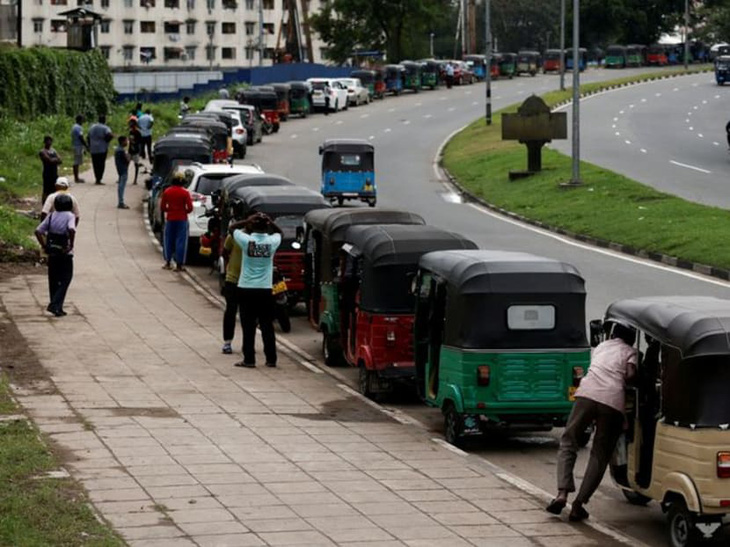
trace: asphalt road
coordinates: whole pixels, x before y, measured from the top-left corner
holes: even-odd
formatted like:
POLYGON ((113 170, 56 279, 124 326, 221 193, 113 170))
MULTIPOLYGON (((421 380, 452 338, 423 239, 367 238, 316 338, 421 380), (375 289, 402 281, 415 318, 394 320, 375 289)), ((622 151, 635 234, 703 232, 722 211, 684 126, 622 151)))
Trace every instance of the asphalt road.
MULTIPOLYGON (((589 319, 600 317, 610 302, 625 297, 674 294, 730 296, 727 283, 581 245, 512 222, 472 205, 459 203, 458 197, 440 182, 433 165, 437 151, 448 135, 482 115, 484 110, 484 85, 474 85, 450 90, 425 91, 417 95, 407 94, 327 117, 319 115, 303 120, 293 119, 283 125, 281 133, 250 149, 247 161, 259 162, 266 171, 286 176, 298 183, 318 191, 320 169, 317 148, 326 137, 349 137, 370 139, 375 145, 379 206, 407 209, 423 215, 428 223, 461 233, 473 239, 481 248, 525 251, 566 261, 576 265, 587 280, 588 297, 587 310, 589 319)), ((469 450, 548 491, 554 491, 558 431, 554 432, 490 438, 471 446, 469 450)), ((650 545, 666 545, 663 516, 655 503, 647 508, 637 508, 627 504, 617 489, 607 478, 588 508, 595 517, 650 545)), ((495 82, 493 93, 496 109, 517 101, 532 93, 542 93, 558 86, 555 75, 495 82)), ((406 398, 391 404, 423 422, 438 435, 442 431, 440 413, 406 398)), ((320 355, 320 337, 303 319, 294 322, 293 332, 286 338, 316 356, 320 355)), ((586 81, 616 77, 613 72, 589 71, 582 80, 586 81)), ((355 370, 338 369, 350 385, 356 386, 355 370)), ((581 470, 585 459, 585 451, 579 459, 581 470)), ((214 277, 202 275, 214 286, 214 277)), ((671 80, 678 87, 684 80, 671 80)))
MULTIPOLYGON (((730 110, 730 89, 717 86, 711 73, 657 81, 613 91, 590 98, 581 102, 581 127, 582 159, 605 167, 663 191, 700 203, 730 208, 730 189, 727 184, 730 176, 730 159, 725 129, 730 110)), ((553 147, 570 154, 570 141, 555 141, 553 147)))

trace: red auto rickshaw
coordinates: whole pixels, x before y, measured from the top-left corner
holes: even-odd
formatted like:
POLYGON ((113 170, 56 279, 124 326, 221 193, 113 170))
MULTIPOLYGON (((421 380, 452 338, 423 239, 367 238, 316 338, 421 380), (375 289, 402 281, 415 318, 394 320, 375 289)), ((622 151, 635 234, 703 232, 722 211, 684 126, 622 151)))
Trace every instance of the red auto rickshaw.
POLYGON ((545 51, 543 63, 543 73, 554 72, 560 72, 561 68, 561 61, 563 54, 560 49, 549 49, 545 51))
POLYGON ((291 89, 290 85, 286 83, 276 83, 271 86, 274 90, 277 96, 277 108, 280 121, 287 121, 290 114, 289 94, 291 89))
MULTIPOLYGON (((426 225, 382 225, 355 225, 347 229, 341 249, 339 269, 334 283, 339 286, 339 345, 342 349, 340 359, 359 369, 359 387, 362 394, 369 397, 377 397, 390 391, 396 382, 413 382, 415 378, 414 352, 412 342, 415 302, 411 288, 421 255, 432 251, 458 249, 477 249, 476 244, 459 235, 426 225)), ((322 345, 334 348, 338 346, 325 340, 322 345)))
POLYGON ((241 92, 239 100, 242 104, 247 104, 255 107, 265 119, 265 131, 267 134, 273 132, 278 132, 280 125, 277 94, 272 87, 262 87, 260 88, 251 88, 241 92))

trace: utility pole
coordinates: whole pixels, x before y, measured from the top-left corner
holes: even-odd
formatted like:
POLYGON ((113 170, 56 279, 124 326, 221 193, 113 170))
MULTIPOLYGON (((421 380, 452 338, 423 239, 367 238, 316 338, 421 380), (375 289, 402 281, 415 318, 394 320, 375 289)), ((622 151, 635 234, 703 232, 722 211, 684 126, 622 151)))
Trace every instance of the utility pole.
POLYGON ((434 37, 435 35, 432 31, 430 34, 430 57, 433 58, 434 58, 434 37))
POLYGON ((572 178, 570 182, 570 186, 578 186, 582 184, 580 173, 580 64, 580 0, 573 0, 573 93, 572 116, 572 178))
POLYGON ((689 15, 689 0, 685 0, 684 28, 684 68, 688 70, 689 56, 689 24, 690 20, 689 15))
POLYGON ((264 19, 263 0, 258 0, 259 30, 259 66, 263 66, 264 54, 265 47, 264 44, 264 19))
POLYGON ((566 15, 566 0, 560 0, 561 4, 560 19, 560 90, 565 91, 565 37, 566 15))
POLYGON ((476 39, 476 0, 467 0, 467 19, 468 37, 466 54, 472 54, 477 52, 476 39))
POLYGON ((491 85, 491 70, 492 48, 491 23, 491 11, 490 0, 485 0, 485 39, 486 43, 485 60, 486 104, 486 123, 488 126, 492 124, 492 108, 491 85))
POLYGON ((22 48, 22 29, 23 17, 22 4, 22 0, 17 0, 17 19, 16 23, 17 41, 17 46, 22 48))

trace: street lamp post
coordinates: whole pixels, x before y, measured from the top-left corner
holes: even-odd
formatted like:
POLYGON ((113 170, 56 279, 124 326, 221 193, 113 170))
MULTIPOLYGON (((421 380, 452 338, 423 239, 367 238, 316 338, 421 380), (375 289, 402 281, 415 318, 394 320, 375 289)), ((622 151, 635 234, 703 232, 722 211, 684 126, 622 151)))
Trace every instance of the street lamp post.
POLYGON ((689 56, 689 42, 688 38, 689 32, 689 0, 685 0, 684 28, 684 68, 688 70, 689 56))
POLYGON ((577 186, 582 184, 580 173, 580 48, 580 0, 573 0, 573 92, 572 115, 572 177, 569 185, 577 186))
POLYGON ((432 31, 430 34, 430 57, 433 58, 434 56, 434 37, 435 35, 432 31))
POLYGON ((561 4, 560 19, 560 90, 565 91, 565 33, 566 11, 566 0, 560 0, 561 4))
POLYGON ((491 69, 492 47, 491 24, 491 17, 490 0, 485 0, 485 38, 486 42, 485 61, 486 104, 486 123, 488 126, 492 124, 492 109, 491 86, 491 69))

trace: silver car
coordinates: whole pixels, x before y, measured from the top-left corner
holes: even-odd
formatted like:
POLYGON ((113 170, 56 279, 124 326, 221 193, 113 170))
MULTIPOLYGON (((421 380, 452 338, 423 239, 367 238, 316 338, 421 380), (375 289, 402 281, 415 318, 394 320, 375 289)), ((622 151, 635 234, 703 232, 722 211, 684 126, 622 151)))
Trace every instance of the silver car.
POLYGON ((371 99, 368 89, 363 86, 359 78, 340 78, 337 80, 347 87, 348 99, 348 105, 360 106, 362 104, 369 104, 371 99))

